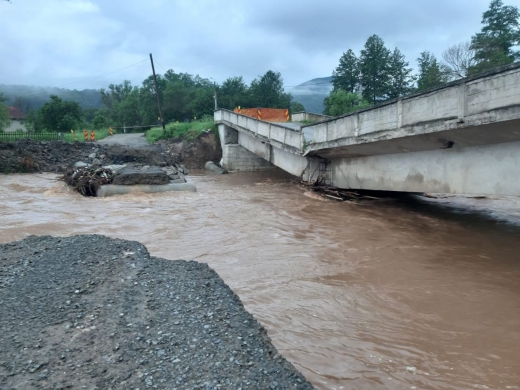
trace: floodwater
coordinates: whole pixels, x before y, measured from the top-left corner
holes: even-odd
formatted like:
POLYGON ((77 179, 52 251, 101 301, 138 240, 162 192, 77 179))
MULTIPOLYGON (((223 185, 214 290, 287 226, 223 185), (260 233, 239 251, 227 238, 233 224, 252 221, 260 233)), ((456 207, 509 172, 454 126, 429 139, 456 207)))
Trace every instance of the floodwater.
POLYGON ((245 306, 267 329, 276 347, 317 387, 323 389, 520 389, 520 202, 513 198, 495 200, 454 198, 420 201, 412 198, 356 204, 325 200, 305 192, 280 173, 245 173, 220 176, 191 175, 190 180, 196 182, 199 192, 126 195, 109 198, 84 198, 67 190, 49 174, 0 176, 0 242, 22 239, 28 235, 68 235, 94 233, 143 242, 153 255, 171 259, 192 259, 210 264, 241 298, 245 306))

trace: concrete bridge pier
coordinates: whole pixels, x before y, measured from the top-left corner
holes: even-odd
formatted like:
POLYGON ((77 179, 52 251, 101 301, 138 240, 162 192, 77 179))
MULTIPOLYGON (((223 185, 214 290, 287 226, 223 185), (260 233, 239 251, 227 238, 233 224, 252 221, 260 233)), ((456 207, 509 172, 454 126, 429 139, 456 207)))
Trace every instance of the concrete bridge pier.
POLYGON ((239 143, 239 132, 236 130, 224 124, 219 124, 218 128, 222 149, 222 155, 221 166, 229 171, 247 171, 270 170, 274 169, 275 167, 270 161, 272 146, 266 143, 261 145, 257 154, 254 153, 247 149, 239 143))

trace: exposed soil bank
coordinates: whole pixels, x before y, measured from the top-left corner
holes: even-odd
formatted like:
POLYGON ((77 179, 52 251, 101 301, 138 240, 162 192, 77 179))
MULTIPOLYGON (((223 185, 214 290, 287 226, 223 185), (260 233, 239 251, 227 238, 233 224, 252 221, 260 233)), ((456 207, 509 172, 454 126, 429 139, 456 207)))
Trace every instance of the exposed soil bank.
POLYGON ((203 133, 195 140, 162 140, 157 143, 162 146, 171 153, 177 155, 178 161, 183 164, 189 169, 204 169, 206 162, 211 161, 218 163, 222 156, 222 150, 220 141, 214 132, 203 133))
POLYGON ((203 388, 308 389, 313 388, 294 367, 277 353, 265 331, 253 317, 245 311, 239 299, 214 271, 205 264, 183 261, 172 261, 150 257, 145 247, 137 242, 112 239, 102 236, 90 235, 61 238, 31 236, 21 241, 0 245, 0 387, 4 389, 57 389, 86 387, 96 389, 176 388, 181 389, 203 388))

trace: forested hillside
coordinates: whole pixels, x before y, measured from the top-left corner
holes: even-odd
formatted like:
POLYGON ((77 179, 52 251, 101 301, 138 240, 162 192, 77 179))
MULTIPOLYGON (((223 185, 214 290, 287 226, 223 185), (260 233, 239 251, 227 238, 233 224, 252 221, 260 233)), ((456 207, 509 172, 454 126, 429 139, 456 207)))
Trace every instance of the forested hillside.
POLYGON ((302 104, 307 112, 318 113, 322 113, 324 109, 324 100, 329 94, 333 88, 332 82, 334 77, 330 76, 331 77, 325 77, 313 79, 294 87, 288 89, 292 96, 293 101, 296 101, 302 104))
POLYGON ((6 85, 0 84, 0 92, 7 96, 7 105, 15 105, 27 113, 30 110, 36 110, 42 107, 45 103, 49 101, 52 94, 64 100, 77 102, 82 109, 94 108, 96 109, 102 107, 101 95, 98 90, 93 89, 77 90, 73 90, 51 87, 41 87, 25 85, 6 85))

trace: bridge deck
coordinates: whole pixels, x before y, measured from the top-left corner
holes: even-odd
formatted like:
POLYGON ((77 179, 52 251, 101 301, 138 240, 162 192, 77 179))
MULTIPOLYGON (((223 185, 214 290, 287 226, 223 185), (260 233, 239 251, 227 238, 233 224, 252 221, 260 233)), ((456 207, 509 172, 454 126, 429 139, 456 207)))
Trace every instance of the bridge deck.
POLYGON ((306 155, 312 156, 353 158, 373 155, 403 153, 449 148, 454 145, 463 146, 475 146, 520 141, 520 133, 517 129, 520 122, 520 63, 516 63, 471 78, 463 79, 426 91, 315 124, 303 127, 303 133, 308 134, 312 128, 313 134, 312 141, 306 151, 306 155))

